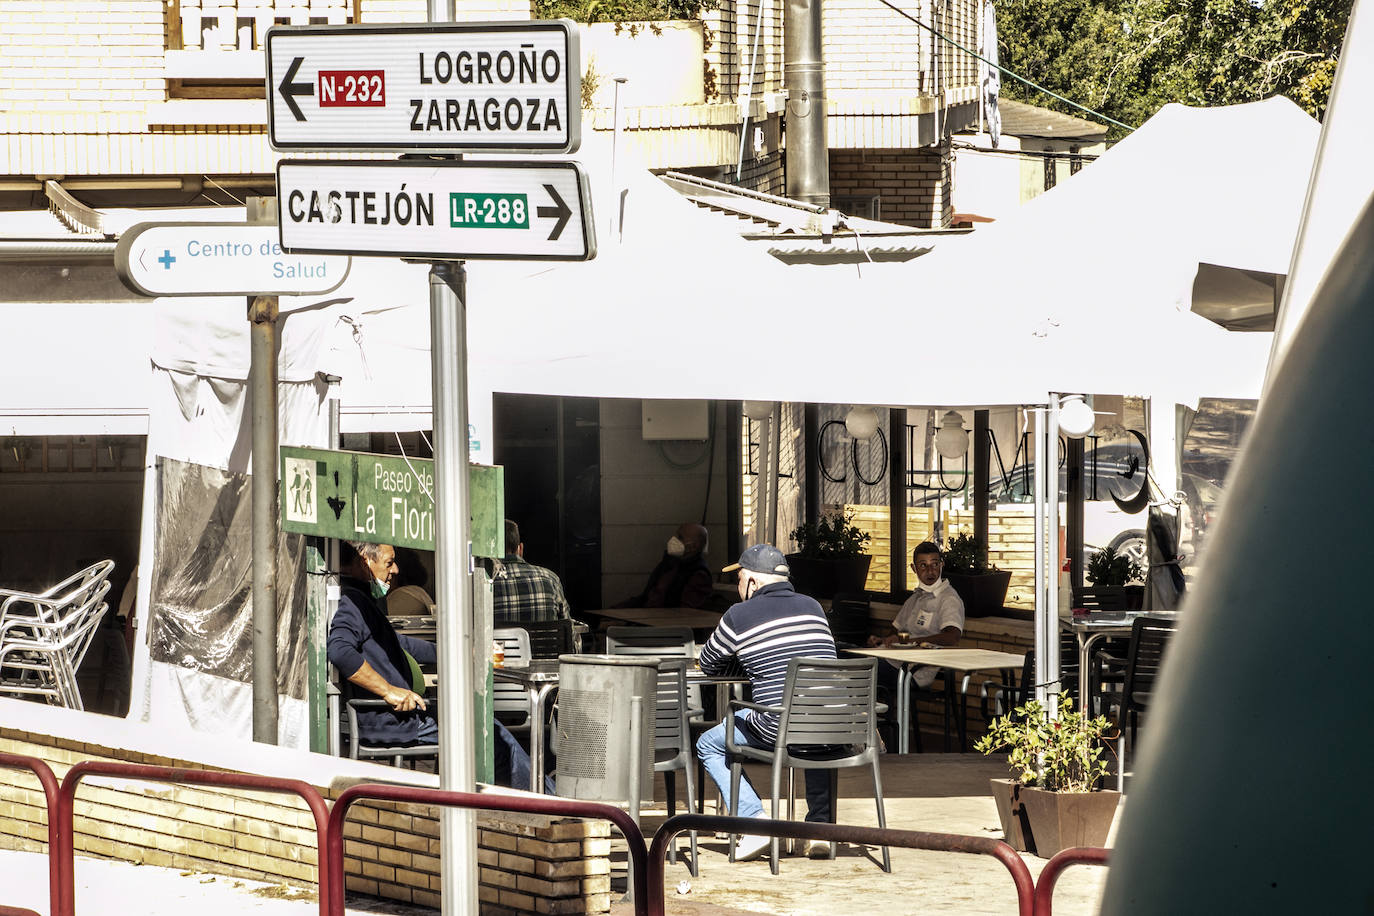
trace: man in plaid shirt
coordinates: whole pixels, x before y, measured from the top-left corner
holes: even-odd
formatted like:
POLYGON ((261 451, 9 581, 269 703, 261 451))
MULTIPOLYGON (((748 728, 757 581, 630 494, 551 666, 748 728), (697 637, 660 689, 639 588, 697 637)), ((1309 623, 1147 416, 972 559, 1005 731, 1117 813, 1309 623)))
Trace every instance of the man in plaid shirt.
POLYGON ((517 625, 533 621, 551 621, 570 618, 570 611, 559 577, 551 570, 526 562, 523 557, 524 552, 518 525, 508 518, 505 522, 505 539, 506 555, 502 561, 502 567, 493 580, 493 618, 496 626, 517 625))

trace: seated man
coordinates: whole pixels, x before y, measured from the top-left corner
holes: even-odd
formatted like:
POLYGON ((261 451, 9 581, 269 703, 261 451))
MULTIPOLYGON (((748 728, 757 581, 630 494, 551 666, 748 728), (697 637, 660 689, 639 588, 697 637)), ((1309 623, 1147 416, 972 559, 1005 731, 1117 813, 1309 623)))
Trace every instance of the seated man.
MULTIPOLYGON (((917 585, 894 619, 892 633, 883 638, 869 637, 869 647, 890 646, 899 641, 904 632, 908 641, 915 641, 924 646, 955 646, 961 638, 965 617, 963 601, 942 574, 943 562, 940 548, 931 541, 920 543, 914 550, 912 568, 918 579, 917 585)), ((880 685, 895 693, 897 686, 897 666, 890 662, 878 666, 878 677, 880 685)), ((932 666, 919 666, 913 676, 919 688, 928 688, 933 681, 938 669, 932 666)))
MULTIPOLYGON (((358 690, 345 690, 345 697, 371 694, 385 700, 390 709, 358 710, 359 737, 373 743, 388 745, 432 744, 438 742, 438 724, 422 695, 425 689, 420 664, 435 664, 437 657, 434 644, 397 633, 387 618, 383 602, 397 568, 392 546, 341 541, 340 602, 330 627, 327 645, 329 662, 358 690)), ((509 731, 498 722, 494 723, 495 781, 519 789, 529 789, 531 772, 528 755, 509 731)))
POLYGON ((643 592, 621 603, 621 607, 675 607, 704 608, 709 605, 713 596, 713 577, 704 556, 709 544, 709 533, 704 525, 683 522, 668 540, 663 557, 651 573, 643 592))
POLYGON ((510 519, 505 519, 505 556, 502 561, 502 567, 493 578, 493 619, 495 626, 519 626, 522 622, 539 621, 551 621, 570 618, 570 611, 559 577, 553 571, 527 562, 524 558, 524 547, 518 525, 510 519))
MULTIPOLYGON (((736 658, 749 678, 754 703, 777 706, 782 702, 788 664, 793 657, 836 658, 835 646, 824 612, 814 599, 796 593, 789 580, 789 568, 781 551, 772 545, 760 544, 745 549, 736 564, 725 567, 724 572, 738 570, 738 592, 742 601, 730 607, 700 652, 699 666, 706 675, 725 673, 736 658)), ((696 743, 700 761, 725 798, 730 796, 730 769, 726 759, 725 728, 733 726, 736 742, 771 749, 777 737, 781 718, 777 714, 742 710, 703 734, 696 743)), ((807 822, 829 822, 834 802, 830 794, 830 774, 820 769, 806 769, 807 822)), ((747 778, 741 779, 736 817, 764 817, 760 798, 747 778)), ((770 845, 770 836, 742 835, 736 847, 736 860, 748 860, 762 854, 770 845)), ((813 858, 829 856, 830 845, 814 839, 807 842, 806 855, 813 858)))

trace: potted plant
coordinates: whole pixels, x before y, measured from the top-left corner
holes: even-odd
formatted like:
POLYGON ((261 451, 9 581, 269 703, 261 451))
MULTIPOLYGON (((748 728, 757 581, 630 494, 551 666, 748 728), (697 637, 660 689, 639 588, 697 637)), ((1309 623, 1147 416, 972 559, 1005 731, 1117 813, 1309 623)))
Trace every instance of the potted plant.
POLYGON ((1102 738, 1114 728, 1104 716, 1090 717, 1066 705, 1060 707, 1058 717, 1052 720, 1040 702, 1032 700, 993 722, 987 734, 975 746, 985 755, 1006 749, 1011 780, 991 780, 1007 839, 1016 847, 1047 858, 1068 847, 1105 845, 1121 793, 1098 788, 1109 770, 1103 755, 1102 738), (1014 843, 1018 826, 1024 845, 1014 843))
POLYGON ((863 593, 871 558, 865 551, 871 535, 853 524, 854 510, 836 509, 823 515, 814 523, 803 523, 792 530, 790 536, 797 546, 796 552, 787 555, 792 581, 797 591, 818 598, 832 598, 839 593, 863 593))
POLYGON ((1143 606, 1144 590, 1143 583, 1143 571, 1139 563, 1126 554, 1119 553, 1110 545, 1099 550, 1091 556, 1085 569, 1085 577, 1089 585, 1081 590, 1075 605, 1092 609, 1109 610, 1138 610, 1143 606))
POLYGON ((948 540, 943 549, 944 575, 964 603, 966 617, 981 617, 1001 614, 1011 577, 1011 571, 1002 571, 989 564, 986 545, 967 532, 962 532, 948 540))

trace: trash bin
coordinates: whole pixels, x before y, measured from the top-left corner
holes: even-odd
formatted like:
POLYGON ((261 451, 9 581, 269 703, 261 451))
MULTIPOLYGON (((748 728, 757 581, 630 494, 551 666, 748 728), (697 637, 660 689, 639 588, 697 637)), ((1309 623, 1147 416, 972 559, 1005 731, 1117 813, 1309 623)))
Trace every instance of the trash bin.
POLYGON ((657 657, 568 654, 559 656, 557 795, 585 800, 637 803, 645 792, 652 798, 654 721, 657 691, 657 657), (632 698, 639 697, 638 753, 632 745, 632 698), (638 785, 632 785, 632 774, 638 766, 638 785))

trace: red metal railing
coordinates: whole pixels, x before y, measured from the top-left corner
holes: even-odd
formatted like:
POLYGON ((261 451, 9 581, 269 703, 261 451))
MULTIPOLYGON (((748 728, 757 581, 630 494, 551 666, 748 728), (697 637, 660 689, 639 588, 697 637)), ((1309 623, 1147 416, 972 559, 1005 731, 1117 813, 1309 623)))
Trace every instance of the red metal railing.
MULTIPOLYGON (((547 796, 514 796, 460 792, 399 785, 359 784, 343 790, 329 815, 325 854, 321 862, 321 897, 323 901, 326 876, 331 883, 328 895, 333 904, 329 916, 344 916, 343 824, 352 803, 362 798, 476 809, 559 815, 611 821, 626 838, 630 859, 629 875, 636 916, 647 916, 653 892, 646 884, 646 846, 642 832, 629 814, 617 807, 598 803, 554 798, 547 796)), ((662 892, 660 879, 658 897, 661 912, 662 892)))
MULTIPOLYGON (((27 769, 37 777, 45 796, 48 828, 49 888, 49 907, 52 912, 59 895, 60 883, 60 864, 56 851, 61 847, 61 836, 56 813, 58 808, 59 784, 53 772, 46 762, 38 758, 0 752, 0 766, 17 769, 27 769)), ((0 916, 27 916, 33 911, 12 907, 0 906, 0 916)))
POLYGON ((1061 851, 1051 858, 1041 873, 1035 888, 1034 916, 1051 916, 1053 893, 1059 876, 1071 865, 1078 864, 1108 865, 1110 849, 1095 847, 1074 847, 1061 851))
MULTIPOLYGON (((315 820, 318 850, 319 910, 322 916, 330 915, 329 879, 324 851, 330 813, 316 788, 300 780, 277 778, 252 774, 207 771, 106 761, 87 760, 73 765, 62 782, 57 799, 57 825, 56 844, 50 848, 50 856, 57 856, 59 872, 58 892, 52 910, 53 916, 75 916, 74 883, 74 806, 76 790, 82 779, 93 776, 105 776, 136 780, 180 784, 209 785, 298 795, 306 802, 315 820)), ((53 824, 50 816, 50 837, 53 824)))
POLYGON ((1036 887, 1028 868, 1018 854, 1005 842, 988 838, 871 827, 692 814, 671 817, 657 830, 649 851, 649 871, 647 876, 649 896, 648 916, 665 916, 664 886, 666 850, 679 833, 692 830, 775 836, 783 838, 811 839, 984 855, 994 857, 1007 868, 1016 887, 1019 916, 1033 916, 1036 887))

